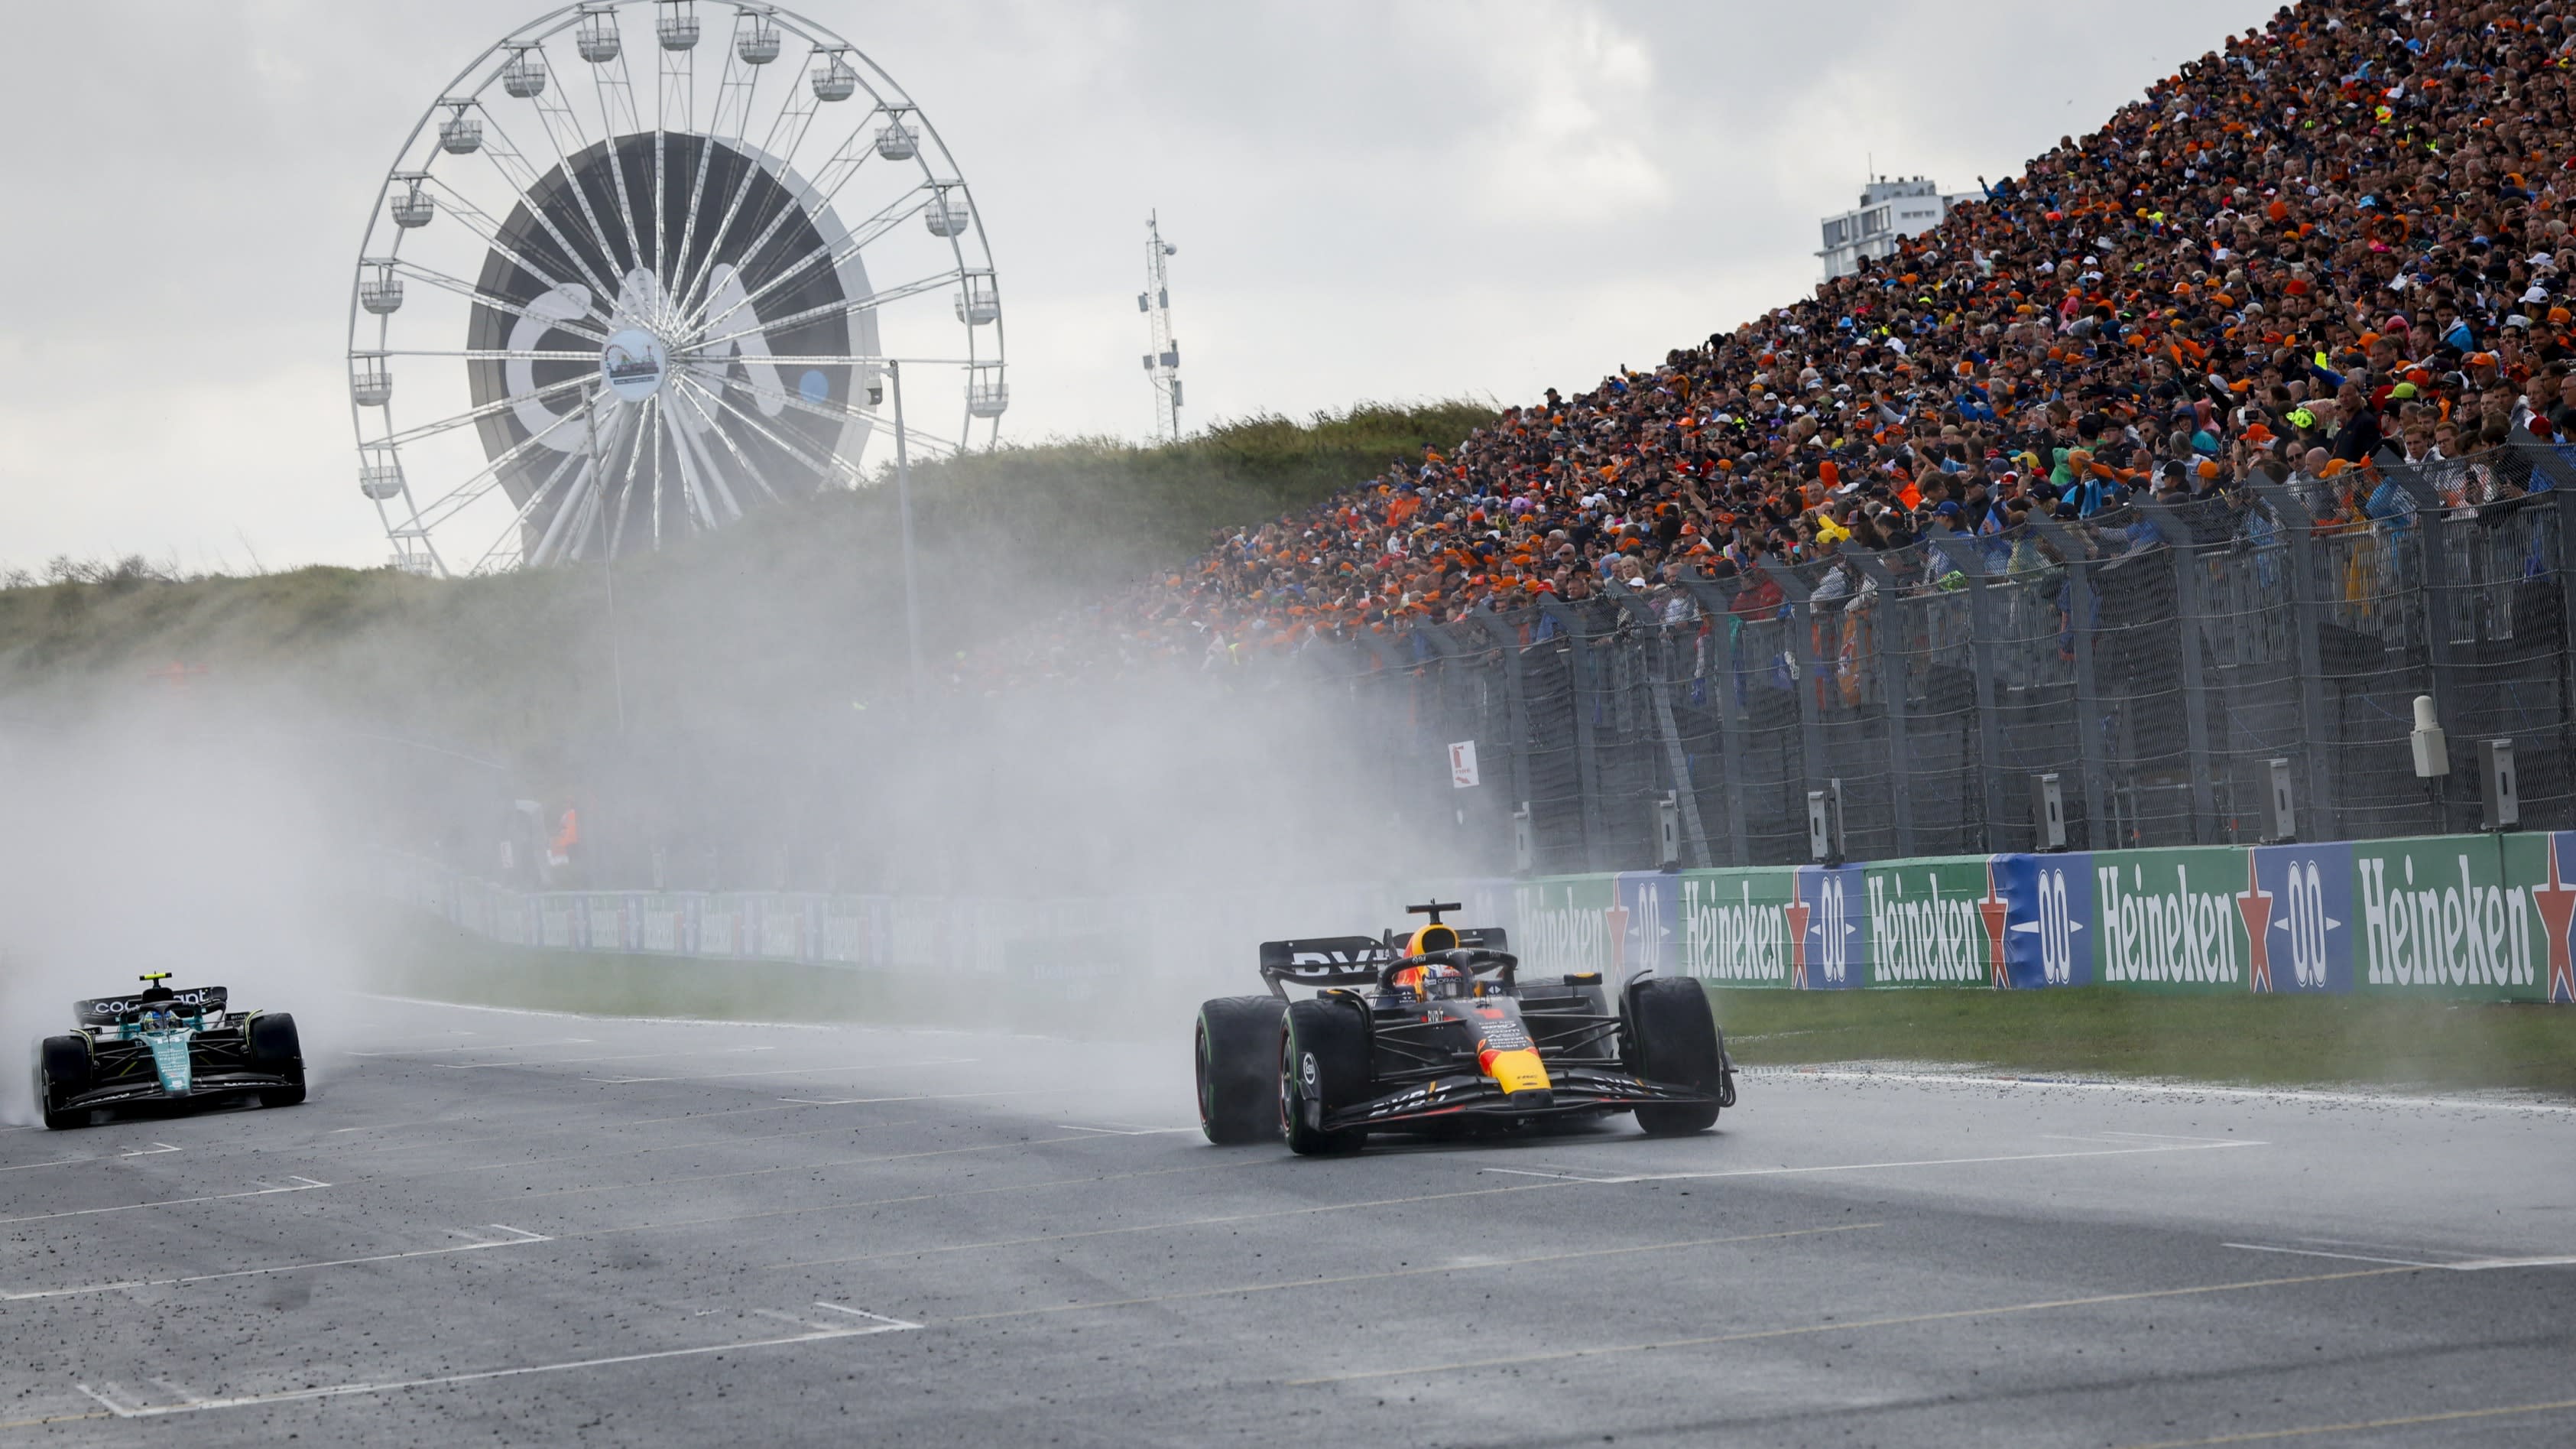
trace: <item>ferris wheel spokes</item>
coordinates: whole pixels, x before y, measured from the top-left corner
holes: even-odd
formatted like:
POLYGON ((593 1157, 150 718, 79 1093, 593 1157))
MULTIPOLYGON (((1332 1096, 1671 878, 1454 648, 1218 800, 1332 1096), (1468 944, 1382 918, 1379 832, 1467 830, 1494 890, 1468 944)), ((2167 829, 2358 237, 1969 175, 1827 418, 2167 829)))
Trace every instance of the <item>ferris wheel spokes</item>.
MULTIPOLYGON (((582 184, 576 160, 590 149, 588 141, 570 107, 550 87, 530 99, 537 109, 557 156, 558 169, 578 203, 578 207, 611 270, 622 273, 631 267, 620 259, 593 204, 587 186, 582 184)), ((608 149, 608 160, 615 163, 613 144, 608 149)), ((621 234, 627 229, 621 222, 621 234)))
MULTIPOLYGON (((475 109, 485 120, 485 141, 481 149, 488 154, 503 180, 518 197, 538 196, 541 182, 496 117, 478 96, 475 101, 475 109)), ((558 226, 546 207, 529 207, 528 212, 572 264, 579 268, 595 294, 612 295, 615 290, 594 270, 584 249, 576 246, 558 226)), ((609 256, 603 244, 601 254, 604 260, 609 256)))
MULTIPOLYGON (((865 296, 826 303, 778 318, 760 318, 742 330, 706 338, 696 346, 710 348, 762 332, 783 331, 813 320, 871 310, 939 289, 964 277, 964 269, 953 267, 893 287, 874 290, 865 296)), ((880 361, 884 359, 855 355, 830 361, 880 361)), ((738 304, 704 325, 711 327, 740 308, 738 304)), ((777 361, 805 360, 782 357, 777 361)), ((943 359, 919 359, 935 363, 943 359)))
POLYGON ((479 288, 422 264, 393 256, 371 263, 391 267, 397 275, 420 280, 503 314, 547 322, 553 327, 604 345, 607 333, 594 330, 589 318, 561 318, 539 315, 527 305, 479 288))
POLYGON ((389 427, 378 443, 397 446, 418 442, 465 425, 507 412, 515 412, 523 405, 536 403, 591 382, 589 377, 576 374, 536 388, 530 391, 501 397, 447 417, 397 430, 389 427))
POLYGON ((847 233, 843 241, 814 249, 790 266, 784 267, 711 319, 703 316, 704 309, 715 305, 717 298, 713 294, 696 299, 695 308, 684 305, 683 315, 691 326, 712 327, 740 307, 755 307, 767 294, 797 279, 819 259, 826 260, 830 269, 836 269, 909 218, 924 212, 938 193, 928 187, 903 193, 847 233))
MULTIPOLYGON (((818 474, 838 477, 849 484, 860 481, 854 469, 837 454, 818 459, 789 438, 781 435, 756 413, 745 411, 724 394, 730 389, 711 389, 695 378, 683 375, 674 380, 736 419, 761 438, 818 474)), ((751 478, 773 502, 779 499, 776 491, 760 471, 752 469, 751 478)))
POLYGON ((470 567, 469 572, 476 574, 488 573, 500 563, 505 549, 515 554, 526 551, 524 530, 542 503, 551 495, 556 484, 570 471, 585 462, 584 454, 566 451, 544 478, 517 507, 509 525, 470 567))
MULTIPOLYGON (((549 290, 561 287, 564 280, 558 278, 503 240, 499 226, 484 212, 460 195, 442 179, 435 183, 441 193, 452 198, 448 210, 490 248, 492 254, 502 257, 540 281, 549 290)), ((567 254, 587 276, 591 269, 578 252, 567 248, 567 254)), ((597 296, 598 290, 595 284, 591 290, 597 296)))

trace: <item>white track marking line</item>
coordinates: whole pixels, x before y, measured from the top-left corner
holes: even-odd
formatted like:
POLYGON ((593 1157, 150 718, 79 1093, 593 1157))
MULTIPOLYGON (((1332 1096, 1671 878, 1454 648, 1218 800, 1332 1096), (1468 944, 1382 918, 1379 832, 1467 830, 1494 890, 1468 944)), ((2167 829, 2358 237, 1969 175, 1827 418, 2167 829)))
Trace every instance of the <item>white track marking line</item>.
POLYGON ((434 1055, 456 1052, 525 1050, 559 1045, 597 1044, 594 1038, 563 1038, 517 1043, 488 1042, 442 1047, 417 1048, 389 1051, 346 1051, 345 1055, 366 1058, 391 1058, 434 1055))
POLYGON ((2317 1236, 2302 1236, 2293 1240, 2297 1242, 2344 1248, 2370 1248, 2385 1251, 2439 1255, 2459 1259, 2481 1259, 2495 1256, 2487 1253, 2341 1239, 2317 1236))
POLYGON ((1161 1135, 1200 1131, 1198 1127, 1173 1127, 1130 1129, 1090 1126, 1068 1123, 1058 1123, 1059 1129, 1118 1136, 1133 1136, 1161 1135))
POLYGON ((1573 1173, 1544 1170, 1501 1167, 1487 1167, 1478 1171, 1550 1179, 1559 1181, 1596 1184, 1618 1182, 1624 1179, 1588 1176, 1573 1173))
POLYGON ((2451 1266, 2450 1264, 2289 1247, 2246 1243, 2224 1242, 2220 1246, 2230 1249, 2294 1255, 2346 1261, 2353 1261, 2419 1268, 2435 1268, 2451 1266))
POLYGON ((645 1352, 402 1380, 341 1384, 259 1394, 247 1394, 167 1406, 126 1406, 82 1383, 74 1386, 120 1419, 149 1418, 226 1409, 445 1386, 837 1340, 920 1329, 922 1325, 899 1320, 863 1326, 817 1328, 804 1333, 687 1348, 645 1352))
POLYGON ((451 1070, 469 1070, 560 1066, 596 1062, 645 1059, 666 1060, 685 1057, 771 1052, 780 1049, 774 1045, 753 1045, 670 1052, 645 1052, 585 1057, 512 1062, 442 1063, 438 1065, 451 1070))
POLYGON ((303 1192, 328 1188, 334 1184, 298 1176, 287 1179, 292 1186, 268 1186, 241 1192, 176 1199, 0 1218, 1 1225, 116 1213, 152 1208, 200 1204, 303 1192))
MULTIPOLYGON (((1260 1159, 1241 1157, 1222 1162, 1055 1179, 988 1187, 911 1193, 894 1196, 688 1219, 680 1219, 563 1231, 557 1235, 565 1239, 581 1239, 673 1228, 702 1227, 936 1201, 1062 1189, 1073 1189, 1149 1178, 1228 1170, 1256 1165, 1260 1159)), ((781 1270, 813 1266, 805 1262, 746 1266, 741 1272, 781 1270)), ((967 1152, 994 1150, 980 1147, 952 1150, 967 1152)), ((1037 1139, 1044 1142, 1075 1141, 1087 1139, 1037 1139)))
POLYGON ((1668 1250, 1818 1236, 1881 1228, 1885 1223, 1872 1222, 1571 1251, 1545 1255, 1429 1265, 1305 1279, 1282 1280, 1180 1291, 1115 1300, 1100 1300, 952 1316, 942 1322, 955 1324, 1147 1305, 1195 1299, 1325 1287, 1428 1275, 1523 1267, 1668 1250))
POLYGON ((921 1324, 877 1314, 834 1302, 818 1300, 812 1306, 865 1319, 892 1329, 906 1330, 923 1328, 921 1324))
POLYGON ((193 1404, 205 1402, 205 1396, 196 1393, 166 1378, 151 1378, 148 1382, 168 1392, 185 1404, 193 1404))
POLYGON ((0 1173, 90 1162, 109 1161, 179 1152, 184 1149, 171 1144, 157 1142, 146 1148, 121 1152, 109 1157, 76 1157, 0 1167, 0 1173))
POLYGON ((800 1172, 996 1151, 1047 1144, 1097 1141, 1094 1137, 1065 1136, 1019 1139, 996 1143, 775 1165, 717 1173, 634 1182, 534 1191, 491 1201, 519 1202, 556 1197, 619 1191, 643 1187, 683 1185, 800 1172))
MULTIPOLYGON (((919 1257, 1232 1224, 1428 1202, 1542 1191, 1581 1185, 1625 1185, 1655 1182, 1985 1164, 2179 1152, 2269 1145, 2250 1141, 2188 1146, 2154 1147, 1799 1167, 1783 1167, 1598 1178, 1583 1178, 1530 1174, 1545 1180, 1507 1186, 1454 1190, 1395 1198, 1323 1204, 1080 1231, 898 1249, 824 1259, 767 1265, 767 1270, 842 1265, 886 1259, 919 1257)), ((1478 1173, 1513 1170, 1484 1168, 1478 1173)), ((866 1204, 837 1204, 836 1209, 866 1204)))
POLYGON ((1762 1341, 2060 1310, 2385 1277, 2417 1271, 2407 1267, 2380 1267, 2316 1274, 2133 1291, 1871 1318, 1857 1318, 1645 1342, 1619 1343, 1443 1363, 1367 1369, 1283 1381, 1285 1387, 1301 1387, 1424 1374, 1453 1374, 1478 1369, 1521 1366, 1637 1352, 1664 1352, 1730 1343, 1762 1341))
MULTIPOLYGON (((1707 1170, 1698 1172, 1651 1173, 1601 1177, 1567 1177, 1563 1180, 1605 1185, 1705 1180, 1744 1177, 1813 1174, 1960 1165, 1979 1165, 2220 1150, 2268 1146, 2266 1142, 2251 1140, 2220 1141, 2103 1148, 2087 1151, 2061 1151, 1954 1158, 1905 1160, 1865 1163, 1707 1170)), ((1487 1167, 1477 1172, 1509 1172, 1513 1169, 1487 1167)))
POLYGON ((792 1069, 781 1069, 747 1072, 581 1079, 596 1084, 631 1084, 730 1080, 743 1078, 840 1072, 878 1071, 975 1063, 981 1059, 968 1057, 955 1057, 908 1062, 863 1064, 841 1064, 792 1069))
POLYGON ((878 1097, 826 1099, 779 1098, 778 1102, 799 1105, 828 1106, 985 1098, 1060 1092, 1062 1088, 1033 1088, 938 1094, 922 1094, 878 1097))
POLYGON ((2233 1249, 2393 1265, 2403 1267, 2457 1271, 2487 1271, 2518 1268, 2576 1266, 2576 1255, 2559 1255, 2514 1257, 2494 1256, 2448 1261, 2427 1261, 2382 1257, 2271 1245, 2227 1242, 2220 1246, 2233 1249))
POLYGON ((504 1007, 362 993, 363 998, 409 1005, 461 1011, 576 1021, 609 1021, 659 1025, 827 1031, 846 1029, 881 1030, 858 1023, 824 1023, 612 1015, 504 1007))
MULTIPOLYGON (((77 1391, 101 1405, 112 1414, 120 1418, 133 1416, 134 1411, 130 1410, 99 1390, 93 1389, 86 1384, 75 1384, 77 1391)), ((107 1390, 116 1390, 119 1386, 111 1382, 104 1382, 107 1390)))
POLYGON ((2302 1103, 2514 1112, 2576 1116, 2576 1105, 2534 1102, 2494 1101, 2462 1097, 2401 1096, 2295 1088, 2270 1089, 1967 1074, 1905 1073, 1783 1067, 1759 1070, 1760 1078, 1869 1082, 1909 1085, 1968 1085, 2084 1091, 2146 1096, 2206 1097, 2266 1101, 2287 1105, 2302 1103))

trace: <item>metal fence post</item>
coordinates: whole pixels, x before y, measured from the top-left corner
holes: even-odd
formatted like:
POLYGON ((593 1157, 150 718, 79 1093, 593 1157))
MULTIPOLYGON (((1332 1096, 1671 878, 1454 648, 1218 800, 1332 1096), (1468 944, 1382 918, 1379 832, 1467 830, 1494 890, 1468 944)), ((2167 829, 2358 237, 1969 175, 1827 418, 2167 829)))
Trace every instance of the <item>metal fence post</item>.
POLYGON ((1979 721, 1979 750, 1984 841, 1989 854, 2000 850, 1999 832, 2005 812, 1998 794, 2001 785, 2000 720, 1993 649, 1995 636, 1989 595, 1991 572, 1971 536, 1961 533, 1946 536, 1960 541, 1959 549, 1941 548, 1942 556, 1970 580, 1971 653, 1979 721))
POLYGON ((2334 773, 2330 765, 2321 640, 2325 609, 2315 574, 2314 516, 2289 488, 2277 483, 2256 482, 2253 488, 2272 514, 2286 542, 2296 623, 2295 636, 2305 751, 2308 799, 2305 809, 2317 825, 2312 835, 2325 840, 2341 835, 2333 810, 2334 773))
MULTIPOLYGON (((2374 462, 2407 496, 2414 509, 2413 522, 2423 603, 2428 689, 2447 737, 2457 735, 2455 672, 2453 668, 2449 566, 2446 550, 2446 509, 2438 493, 2393 449, 2383 449, 2374 462)), ((2448 830, 2451 799, 2447 783, 2435 783, 2440 814, 2436 830, 2448 830)), ((2392 546, 2392 557, 2403 556, 2392 546)))
POLYGON ((1601 812, 1599 776, 1591 702, 1586 698, 1590 675, 1590 652, 1581 617, 1557 599, 1544 597, 1539 602, 1540 611, 1565 631, 1569 641, 1569 699, 1574 715, 1578 783, 1587 869, 1595 871, 1606 869, 1601 860, 1606 832, 1601 812))
POLYGON ((2111 828, 2105 799, 2109 770, 2103 748, 2103 712, 2095 666, 2096 600, 2091 583, 2089 554, 2085 544, 2059 522, 2034 516, 2030 521, 2057 550, 2066 571, 2069 609, 2068 629, 2072 644, 2083 795, 2087 815, 2086 842, 2088 849, 2115 849, 2120 842, 2105 835, 2111 828))
POLYGON ((1529 725, 1520 663, 1518 631, 1493 611, 1489 604, 1480 601, 1471 611, 1466 622, 1481 628, 1497 651, 1505 698, 1507 728, 1510 733, 1511 794, 1516 808, 1527 803, 1530 795, 1528 756, 1529 725))
POLYGON ((1680 582, 1708 618, 1713 636, 1724 643, 1728 657, 1713 690, 1719 727, 1721 758, 1726 779, 1722 794, 1726 803, 1729 864, 1740 867, 1751 863, 1744 804, 1745 775, 1742 757, 1742 735, 1744 724, 1734 692, 1731 643, 1726 632, 1731 619, 1731 592, 1714 580, 1685 577, 1680 582))
POLYGON ((1902 857, 1914 854, 1910 763, 1906 737, 1907 683, 1897 642, 1897 583, 1893 572, 1875 551, 1845 543, 1837 552, 1852 561, 1875 587, 1869 615, 1874 657, 1887 733, 1892 823, 1896 855, 1902 857))
POLYGON ((2191 531, 2169 505, 2138 499, 2135 505, 2151 519, 2164 538, 2172 563, 2176 585, 2176 620, 2180 641, 2184 691, 2187 762, 2192 806, 2188 835, 2193 844, 2209 843, 2216 812, 2211 782, 2212 761, 2207 718, 2207 685, 2196 553, 2190 545, 2191 531))
POLYGON ((1811 587, 1799 576, 1770 557, 1760 557, 1757 565, 1778 585, 1793 607, 1796 632, 1791 646, 1798 666, 1798 704, 1801 727, 1801 758, 1804 781, 1801 794, 1822 788, 1826 775, 1823 753, 1822 733, 1811 587))
POLYGON ((1648 679, 1650 701, 1666 753, 1668 772, 1676 790, 1677 804, 1694 868, 1707 868, 1711 863, 1687 755, 1680 744, 1670 698, 1671 648, 1668 632, 1649 602, 1615 579, 1605 581, 1609 593, 1631 612, 1648 635, 1650 653, 1648 679))

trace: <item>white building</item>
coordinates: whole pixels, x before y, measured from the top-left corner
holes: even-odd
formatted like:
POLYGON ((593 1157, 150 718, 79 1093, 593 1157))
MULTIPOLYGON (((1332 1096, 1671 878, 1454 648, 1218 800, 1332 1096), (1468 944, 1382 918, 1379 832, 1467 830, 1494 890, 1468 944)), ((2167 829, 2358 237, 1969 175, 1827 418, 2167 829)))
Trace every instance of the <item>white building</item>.
POLYGON ((1862 259, 1883 259, 1893 254, 1898 240, 1932 229, 1945 218, 1950 206, 1978 198, 1974 193, 1944 196, 1935 183, 1923 177, 1874 179, 1865 186, 1857 208, 1821 221, 1822 248, 1817 254, 1823 261, 1827 280, 1856 273, 1862 259))

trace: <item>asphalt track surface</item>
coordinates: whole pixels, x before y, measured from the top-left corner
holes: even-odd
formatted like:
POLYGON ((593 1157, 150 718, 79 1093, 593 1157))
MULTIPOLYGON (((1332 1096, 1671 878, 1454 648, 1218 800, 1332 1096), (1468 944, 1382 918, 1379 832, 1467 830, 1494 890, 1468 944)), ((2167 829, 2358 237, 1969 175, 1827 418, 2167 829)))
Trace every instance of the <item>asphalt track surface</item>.
POLYGON ((2561 1109, 1788 1074, 1751 1076, 1717 1132, 1650 1142, 1625 1124, 1572 1135, 1299 1161, 1280 1148, 1214 1149, 1195 1132, 1183 1033, 1153 1052, 999 1035, 601 1020, 364 1000, 300 1004, 321 1078, 308 1105, 0 1135, 0 1443, 1213 1444, 2569 1444, 2576 1430, 2576 1113, 2561 1109))

